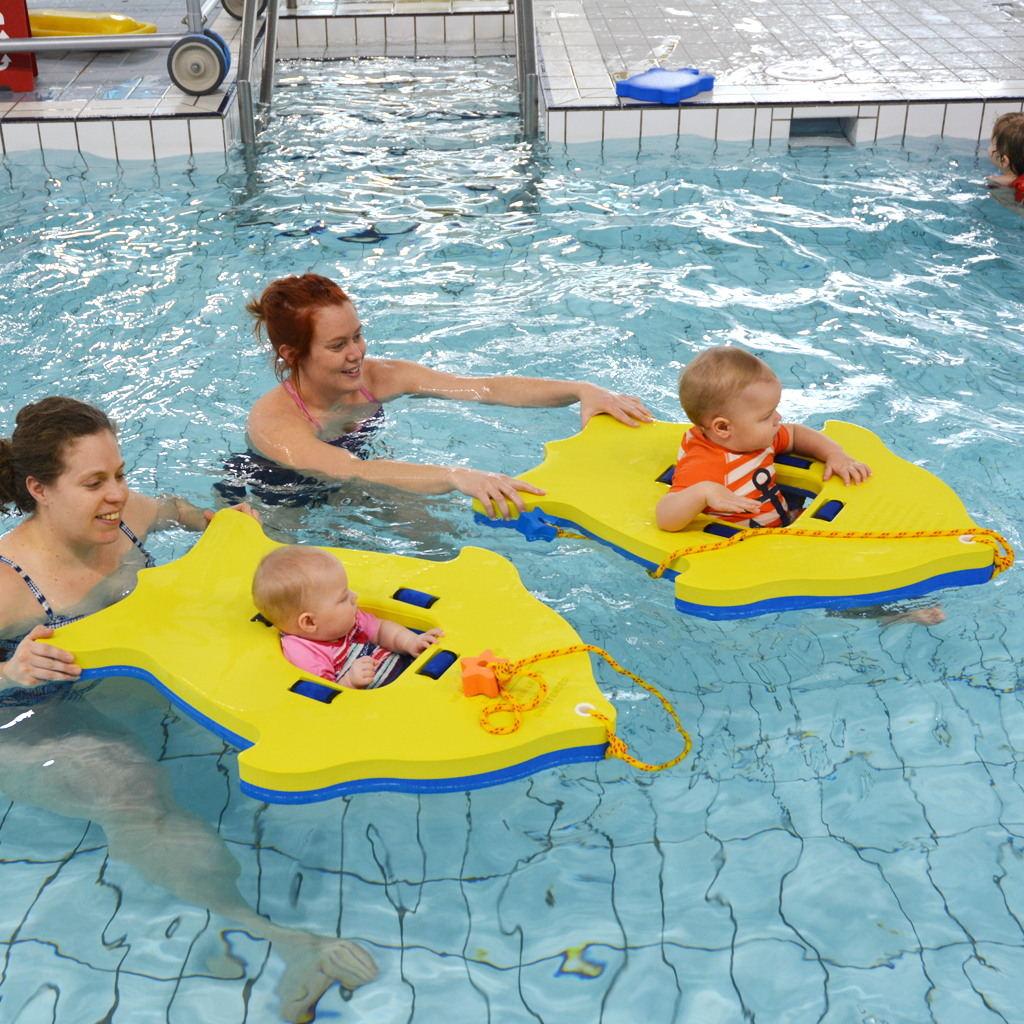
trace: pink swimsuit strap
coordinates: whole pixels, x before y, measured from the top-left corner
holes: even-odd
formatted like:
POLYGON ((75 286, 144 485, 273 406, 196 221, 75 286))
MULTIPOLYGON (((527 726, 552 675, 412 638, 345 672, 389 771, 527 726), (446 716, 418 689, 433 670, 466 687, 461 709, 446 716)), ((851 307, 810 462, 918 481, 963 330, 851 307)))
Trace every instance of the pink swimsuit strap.
MULTIPOLYGON (((316 428, 318 432, 322 430, 321 424, 312 416, 304 402, 289 378, 285 378, 282 382, 283 387, 296 403, 299 408, 316 428)), ((360 386, 359 390, 370 403, 380 404, 376 398, 364 387, 360 386)))

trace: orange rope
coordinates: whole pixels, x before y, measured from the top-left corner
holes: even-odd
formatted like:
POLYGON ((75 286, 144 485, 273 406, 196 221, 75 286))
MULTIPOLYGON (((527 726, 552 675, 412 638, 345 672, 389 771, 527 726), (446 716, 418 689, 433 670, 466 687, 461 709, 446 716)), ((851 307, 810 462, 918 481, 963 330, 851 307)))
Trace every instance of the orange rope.
POLYGON ((668 566, 678 558, 687 555, 721 550, 755 537, 773 535, 826 539, 908 539, 942 537, 969 537, 992 548, 994 561, 992 578, 1011 567, 1015 559, 1014 551, 1008 541, 998 532, 986 529, 914 531, 889 531, 867 532, 854 531, 829 533, 794 530, 788 527, 768 527, 743 530, 729 538, 705 545, 694 544, 674 551, 654 570, 647 571, 654 580, 660 578, 668 566), (1001 553, 1000 548, 1004 549, 1006 553, 1001 553))
POLYGON ((674 767, 687 756, 692 746, 691 738, 684 729, 672 705, 656 688, 628 670, 623 668, 603 649, 590 644, 579 644, 529 656, 514 663, 495 662, 490 665, 498 682, 500 694, 498 703, 487 706, 481 711, 480 724, 485 730, 496 735, 506 735, 516 731, 521 725, 521 714, 537 708, 547 695, 547 685, 539 675, 522 670, 540 661, 582 652, 589 652, 599 655, 616 671, 626 676, 659 699, 673 720, 678 731, 684 738, 684 748, 681 754, 664 764, 650 765, 629 756, 626 743, 616 736, 611 721, 595 709, 589 709, 588 714, 603 722, 607 730, 608 746, 606 757, 617 757, 636 768, 647 771, 658 771, 674 767), (517 675, 532 678, 539 684, 537 692, 529 702, 520 703, 510 694, 508 684, 517 675), (489 718, 500 711, 513 714, 513 722, 506 726, 495 726, 490 724, 489 718))

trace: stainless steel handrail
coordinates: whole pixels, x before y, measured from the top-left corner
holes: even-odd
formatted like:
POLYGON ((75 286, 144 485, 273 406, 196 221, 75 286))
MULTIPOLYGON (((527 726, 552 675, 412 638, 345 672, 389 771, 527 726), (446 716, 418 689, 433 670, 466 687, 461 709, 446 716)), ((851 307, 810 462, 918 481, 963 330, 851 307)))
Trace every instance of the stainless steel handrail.
POLYGON ((517 72, 524 136, 528 139, 535 139, 538 133, 538 102, 536 48, 536 33, 534 17, 533 0, 514 0, 516 39, 517 72))
POLYGON ((280 0, 269 0, 266 13, 264 40, 264 64, 259 101, 268 113, 272 103, 274 81, 274 74, 278 34, 280 7, 280 0))
POLYGON ((242 27, 239 43, 238 68, 236 82, 239 113, 241 142, 245 146, 255 145, 256 131, 251 79, 253 62, 258 0, 244 0, 243 7, 242 27))

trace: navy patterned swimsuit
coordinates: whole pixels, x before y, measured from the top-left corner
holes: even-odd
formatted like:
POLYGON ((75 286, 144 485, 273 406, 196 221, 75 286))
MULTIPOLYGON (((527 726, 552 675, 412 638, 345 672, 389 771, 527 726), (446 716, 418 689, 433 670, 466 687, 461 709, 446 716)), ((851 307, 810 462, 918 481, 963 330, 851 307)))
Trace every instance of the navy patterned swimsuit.
MULTIPOLYGON (((250 449, 246 452, 230 456, 223 464, 230 478, 214 483, 214 489, 229 503, 239 503, 248 500, 247 488, 265 504, 297 508, 316 508, 325 504, 330 494, 341 487, 282 465, 250 449)), ((371 443, 385 423, 384 407, 366 388, 359 388, 369 403, 378 405, 373 413, 349 432, 325 441, 329 445, 343 449, 360 459, 368 459, 371 443)), ((320 433, 322 426, 312 415, 287 378, 282 386, 320 433)))
MULTIPOLYGON (((63 691, 70 697, 75 681, 54 681, 29 688, 15 687, 0 689, 0 707, 22 707, 40 703, 63 691)), ((17 572, 24 581, 46 615, 45 625, 54 629, 85 618, 90 612, 73 615, 62 615, 55 613, 42 591, 26 572, 16 563, 0 554, 0 562, 17 572)), ((145 568, 153 568, 157 563, 137 537, 122 520, 120 524, 121 530, 145 557, 145 568)), ((10 639, 0 639, 0 649, 9 657, 23 640, 24 636, 10 639)), ((98 680, 90 685, 73 691, 76 698, 97 684, 98 680)))

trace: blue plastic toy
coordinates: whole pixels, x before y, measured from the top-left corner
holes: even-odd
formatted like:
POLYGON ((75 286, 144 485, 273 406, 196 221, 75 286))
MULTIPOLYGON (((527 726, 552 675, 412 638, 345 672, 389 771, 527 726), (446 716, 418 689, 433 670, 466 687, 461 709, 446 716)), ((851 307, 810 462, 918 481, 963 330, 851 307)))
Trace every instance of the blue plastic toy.
POLYGON ((710 74, 702 74, 697 69, 689 68, 672 71, 659 68, 655 68, 616 83, 616 94, 639 100, 667 104, 676 104, 703 91, 712 89, 714 85, 714 76, 710 74))

